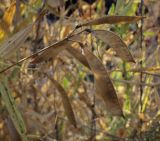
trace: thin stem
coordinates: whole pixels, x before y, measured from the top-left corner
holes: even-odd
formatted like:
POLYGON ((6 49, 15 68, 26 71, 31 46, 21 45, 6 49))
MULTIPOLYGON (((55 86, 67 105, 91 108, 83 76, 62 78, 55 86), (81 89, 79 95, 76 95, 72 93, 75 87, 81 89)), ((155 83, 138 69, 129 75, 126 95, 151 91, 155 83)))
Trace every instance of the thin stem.
MULTIPOLYGON (((141 19, 140 35, 140 46, 141 50, 142 58, 143 59, 143 19, 141 19)), ((142 101, 143 91, 143 87, 144 86, 140 85, 140 110, 142 113, 143 102, 142 101)), ((141 14, 142 17, 143 15, 143 0, 141 0, 140 10, 141 14)), ((143 72, 141 72, 140 75, 140 82, 143 83, 143 72)), ((140 67, 143 68, 143 61, 142 59, 140 62, 140 67)))
POLYGON ((85 31, 86 30, 83 30, 75 34, 71 35, 70 35, 67 37, 57 42, 52 44, 52 45, 46 47, 40 50, 35 53, 34 53, 31 55, 22 59, 15 63, 11 65, 0 71, 0 73, 3 73, 16 65, 17 65, 23 62, 24 61, 29 59, 32 58, 36 57, 37 55, 45 51, 46 51, 54 46, 58 45, 59 43, 65 41, 70 40, 68 39, 74 36, 78 35, 85 31))

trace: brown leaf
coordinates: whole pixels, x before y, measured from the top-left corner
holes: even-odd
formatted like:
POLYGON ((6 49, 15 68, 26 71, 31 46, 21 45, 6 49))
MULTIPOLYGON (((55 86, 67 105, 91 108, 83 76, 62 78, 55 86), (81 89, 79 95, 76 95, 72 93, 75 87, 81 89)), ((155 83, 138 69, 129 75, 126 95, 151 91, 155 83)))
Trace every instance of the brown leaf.
MULTIPOLYGON (((34 56, 32 62, 33 63, 37 63, 50 59, 48 58, 53 58, 53 59, 62 51, 70 46, 73 42, 72 40, 78 41, 77 40, 77 38, 80 36, 78 35, 74 35, 72 36, 68 39, 69 38, 64 38, 64 39, 49 46, 43 49, 44 51, 37 54, 39 55, 34 56)), ((72 51, 74 54, 75 52, 74 50, 74 52, 72 51)))
POLYGON ((33 23, 31 24, 24 29, 20 31, 15 34, 10 38, 8 39, 1 45, 0 50, 0 58, 7 59, 9 59, 14 52, 15 54, 15 51, 21 47, 21 45, 26 39, 31 31, 33 26, 35 23, 33 23))
POLYGON ((94 73, 95 81, 96 92, 99 94, 104 101, 106 105, 107 110, 110 114, 115 115, 123 116, 123 113, 120 105, 118 99, 116 92, 113 86, 112 82, 109 77, 109 75, 101 62, 96 56, 85 47, 84 50, 85 55, 88 62, 90 66, 93 73, 94 73))
POLYGON ((120 37, 113 32, 104 30, 87 30, 90 32, 96 37, 101 40, 112 48, 113 48, 117 55, 123 60, 129 62, 135 62, 132 55, 129 50, 127 46, 120 37))
POLYGON ((53 83, 61 95, 64 109, 69 120, 72 125, 74 125, 74 127, 77 127, 76 122, 76 121, 72 107, 66 92, 60 84, 55 80, 51 78, 50 79, 53 83))
POLYGON ((50 58, 55 58, 60 52, 66 48, 67 48, 69 41, 68 42, 65 38, 64 40, 58 42, 53 44, 54 45, 51 45, 45 48, 47 48, 47 49, 35 56, 34 57, 32 61, 32 63, 39 63, 43 61, 48 60, 50 58))
POLYGON ((75 58, 81 63, 88 68, 90 68, 90 67, 85 57, 81 52, 79 49, 69 46, 70 45, 69 42, 65 41, 65 42, 62 43, 64 44, 60 43, 62 44, 57 44, 53 46, 51 46, 53 47, 47 50, 48 51, 43 52, 37 56, 35 57, 34 58, 32 62, 33 63, 38 63, 42 61, 44 61, 50 58, 53 58, 54 59, 59 53, 65 49, 75 58))
POLYGON ((48 5, 53 8, 56 8, 60 6, 64 5, 64 0, 47 0, 47 5, 48 5))
POLYGON ((76 27, 78 28, 84 26, 98 25, 103 24, 127 24, 136 22, 141 19, 145 17, 139 16, 104 16, 104 17, 92 20, 81 24, 76 27))
POLYGON ((90 67, 85 57, 81 52, 81 50, 73 47, 68 47, 66 50, 74 57, 81 63, 85 66, 90 69, 90 67))

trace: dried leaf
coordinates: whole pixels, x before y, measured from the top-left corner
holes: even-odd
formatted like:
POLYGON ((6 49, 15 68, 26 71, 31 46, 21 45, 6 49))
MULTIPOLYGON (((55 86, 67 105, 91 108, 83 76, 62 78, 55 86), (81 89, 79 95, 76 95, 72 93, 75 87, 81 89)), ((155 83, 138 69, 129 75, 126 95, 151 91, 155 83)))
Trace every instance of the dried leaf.
POLYGON ((98 25, 103 24, 127 24, 136 22, 141 19, 145 17, 139 16, 104 16, 104 17, 92 20, 81 24, 76 27, 78 28, 84 26, 98 25))
POLYGON ((107 110, 110 114, 115 115, 123 116, 123 113, 120 105, 118 99, 116 92, 113 86, 112 82, 109 77, 109 75, 101 62, 96 56, 85 47, 84 50, 85 55, 88 62, 90 66, 93 73, 94 73, 95 81, 96 92, 101 96, 104 101, 106 105, 107 110))
POLYGON ((68 47, 66 50, 74 57, 81 63, 85 66, 90 69, 90 67, 85 57, 81 52, 81 50, 73 47, 68 47))
POLYGON ((34 57, 32 61, 32 63, 39 63, 43 61, 50 59, 48 58, 53 58, 53 59, 63 50, 70 46, 73 42, 72 40, 78 41, 77 40, 77 39, 79 36, 80 35, 76 35, 74 36, 74 35, 68 39, 72 39, 70 40, 67 39, 69 38, 64 38, 64 39, 49 46, 43 49, 44 51, 39 53, 35 56, 34 57))
POLYGON ((64 5, 64 0, 47 0, 47 5, 53 8, 56 8, 60 6, 64 5))
POLYGON ((9 59, 14 52, 15 54, 15 51, 21 47, 21 45, 26 39, 31 31, 33 26, 35 23, 33 23, 31 24, 24 29, 15 34, 10 38, 8 39, 1 45, 0 50, 0 58, 7 59, 9 59))
POLYGON ((68 42, 65 38, 65 40, 60 41, 56 43, 54 43, 54 44, 47 47, 46 46, 47 49, 35 56, 34 57, 32 61, 32 63, 39 63, 43 61, 48 60, 50 58, 55 58, 60 52, 66 48, 67 48, 69 41, 68 42))
POLYGON ((66 42, 63 42, 63 44, 57 44, 53 46, 45 52, 43 52, 39 55, 35 57, 34 58, 32 62, 33 63, 38 63, 42 61, 44 61, 50 58, 53 58, 54 59, 59 53, 65 49, 75 58, 81 63, 88 68, 90 68, 90 67, 85 57, 81 52, 79 49, 72 47, 68 46, 70 45, 68 41, 64 41, 66 42))
POLYGON ((112 48, 113 48, 116 53, 119 57, 125 61, 130 62, 135 62, 132 55, 129 50, 127 46, 120 37, 113 32, 104 30, 89 30, 89 32, 90 32, 96 37, 101 40, 112 48))
POLYGON ((69 120, 72 125, 74 125, 74 127, 77 127, 76 122, 76 121, 72 107, 66 92, 60 84, 55 80, 49 77, 50 79, 53 83, 61 95, 64 109, 69 120))

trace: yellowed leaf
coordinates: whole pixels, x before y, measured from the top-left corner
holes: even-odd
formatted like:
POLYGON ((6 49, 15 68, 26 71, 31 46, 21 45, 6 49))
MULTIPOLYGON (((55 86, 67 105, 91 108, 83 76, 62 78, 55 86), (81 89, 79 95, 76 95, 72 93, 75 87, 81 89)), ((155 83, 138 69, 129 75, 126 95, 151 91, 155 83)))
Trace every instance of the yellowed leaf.
POLYGON ((14 4, 13 2, 7 10, 6 10, 2 19, 0 22, 0 41, 2 41, 6 36, 7 38, 7 34, 9 33, 9 26, 12 25, 13 19, 14 19, 14 15, 16 10, 16 6, 15 1, 14 4))
POLYGON ((3 19, 1 20, 6 21, 4 22, 8 25, 6 26, 10 26, 12 23, 16 9, 16 3, 15 2, 11 4, 9 8, 8 8, 4 14, 3 19))

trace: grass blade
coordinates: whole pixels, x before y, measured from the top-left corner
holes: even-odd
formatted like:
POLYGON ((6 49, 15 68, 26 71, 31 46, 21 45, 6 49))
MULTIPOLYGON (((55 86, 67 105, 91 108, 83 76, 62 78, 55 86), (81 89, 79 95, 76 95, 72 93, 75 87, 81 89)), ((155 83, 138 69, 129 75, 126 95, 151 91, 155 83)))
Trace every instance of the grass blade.
POLYGON ((0 91, 1 95, 9 114, 13 122, 16 129, 20 135, 23 141, 28 141, 28 139, 26 135, 26 128, 22 117, 20 111, 19 111, 10 91, 7 86, 8 86, 7 84, 7 80, 4 81, 6 82, 2 82, 1 80, 0 91))

